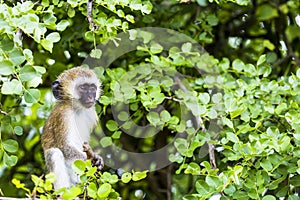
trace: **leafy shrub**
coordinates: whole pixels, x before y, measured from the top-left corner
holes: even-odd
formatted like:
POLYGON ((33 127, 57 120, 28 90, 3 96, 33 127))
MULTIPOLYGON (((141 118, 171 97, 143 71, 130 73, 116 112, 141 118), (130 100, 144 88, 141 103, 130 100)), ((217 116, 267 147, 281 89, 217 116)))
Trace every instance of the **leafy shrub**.
POLYGON ((86 0, 49 1, 44 0, 37 3, 29 1, 6 1, 0 3, 0 89, 0 147, 1 169, 0 194, 23 197, 27 195, 44 199, 54 198, 60 192, 66 200, 78 196, 95 198, 154 199, 208 199, 215 194, 224 199, 298 199, 300 166, 299 157, 299 75, 299 1, 292 0, 271 2, 242 0, 236 1, 208 1, 202 0, 185 2, 169 1, 91 1, 92 9, 88 8, 86 0), (96 107, 101 121, 94 134, 91 143, 97 150, 101 150, 108 165, 114 166, 114 162, 147 168, 151 172, 122 172, 110 170, 99 173, 87 162, 77 161, 74 166, 75 170, 81 177, 81 182, 74 187, 54 192, 52 187, 55 177, 51 174, 45 175, 42 151, 39 141, 41 129, 54 101, 49 90, 52 81, 62 70, 82 64, 84 58, 98 59, 108 55, 115 55, 115 51, 101 51, 96 45, 112 41, 116 47, 121 43, 117 34, 124 31, 130 35, 129 43, 141 39, 143 44, 114 61, 108 69, 101 63, 94 68, 103 83, 103 93, 99 103, 96 107), (173 144, 161 157, 166 156, 169 166, 155 170, 157 162, 143 163, 138 160, 128 164, 127 154, 118 154, 120 148, 129 152, 146 153, 161 149, 169 144, 173 144), (135 27, 168 27, 192 38, 195 42, 187 41, 178 45, 173 45, 174 37, 158 43, 150 32, 145 31, 140 35, 136 35, 135 27), (147 132, 137 131, 136 126, 150 126, 147 132), (195 43, 203 46, 207 51, 195 51, 195 43), (167 43, 173 44, 166 50, 163 45, 167 43), (110 148, 114 154, 104 154, 110 148), (142 195, 136 195, 137 191, 142 191, 142 195), (126 103, 126 107, 118 102, 126 103))

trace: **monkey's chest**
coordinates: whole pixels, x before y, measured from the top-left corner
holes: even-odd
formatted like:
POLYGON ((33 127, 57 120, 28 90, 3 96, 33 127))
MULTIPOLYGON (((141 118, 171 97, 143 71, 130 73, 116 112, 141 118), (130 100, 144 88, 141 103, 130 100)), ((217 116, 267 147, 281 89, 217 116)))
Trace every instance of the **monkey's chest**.
POLYGON ((84 142, 89 142, 90 134, 91 131, 95 123, 95 121, 91 119, 91 116, 87 113, 72 113, 70 116, 70 118, 68 120, 69 127, 71 127, 71 129, 69 129, 69 134, 68 132, 67 137, 68 143, 76 148, 82 150, 82 146, 84 142))

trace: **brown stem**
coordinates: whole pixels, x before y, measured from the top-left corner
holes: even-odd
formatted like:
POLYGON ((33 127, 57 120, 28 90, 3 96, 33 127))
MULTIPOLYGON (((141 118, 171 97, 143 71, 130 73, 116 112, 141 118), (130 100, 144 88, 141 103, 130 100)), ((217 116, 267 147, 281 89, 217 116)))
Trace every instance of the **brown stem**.
POLYGON ((93 20, 92 15, 92 9, 94 0, 87 0, 87 18, 91 27, 92 32, 93 31, 97 29, 97 28, 93 20))
MULTIPOLYGON (((216 169, 216 164, 214 151, 215 147, 214 144, 209 144, 208 142, 208 146, 209 150, 208 152, 209 154, 210 162, 212 169, 216 169)), ((207 132, 207 131, 203 122, 203 121, 200 116, 196 116, 197 125, 200 126, 201 129, 203 133, 207 132)), ((175 77, 175 81, 178 85, 180 88, 181 89, 185 92, 187 92, 187 88, 185 86, 178 77, 175 77)))

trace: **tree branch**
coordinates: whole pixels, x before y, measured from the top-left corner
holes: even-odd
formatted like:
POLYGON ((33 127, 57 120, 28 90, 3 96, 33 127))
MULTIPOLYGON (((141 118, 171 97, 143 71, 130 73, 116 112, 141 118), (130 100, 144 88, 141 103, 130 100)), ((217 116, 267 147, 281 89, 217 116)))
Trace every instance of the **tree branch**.
POLYGON ((8 113, 2 110, 0 110, 0 114, 7 115, 8 115, 8 113))
POLYGON ((87 0, 87 18, 91 27, 91 29, 92 31, 97 30, 97 27, 94 22, 92 16, 92 9, 94 0, 87 0))
MULTIPOLYGON (((208 150, 210 161, 211 167, 212 169, 216 169, 216 165, 215 156, 214 152, 215 148, 214 144, 212 144, 208 143, 208 150)), ((207 131, 207 129, 206 129, 204 124, 203 121, 200 116, 194 116, 196 117, 197 125, 201 127, 202 132, 206 133, 207 131)), ((186 87, 183 84, 179 78, 175 76, 175 81, 178 85, 181 90, 185 92, 187 92, 188 91, 186 87)))

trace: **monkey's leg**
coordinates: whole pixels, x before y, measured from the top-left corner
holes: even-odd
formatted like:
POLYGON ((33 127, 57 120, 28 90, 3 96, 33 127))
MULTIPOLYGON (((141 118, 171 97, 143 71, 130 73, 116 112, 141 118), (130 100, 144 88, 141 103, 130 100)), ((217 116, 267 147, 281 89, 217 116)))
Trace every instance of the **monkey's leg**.
POLYGON ((56 181, 54 184, 54 189, 56 190, 65 187, 69 187, 71 186, 69 174, 67 169, 65 159, 63 154, 61 150, 57 148, 51 148, 45 151, 45 160, 49 171, 54 173, 56 177, 56 181))

